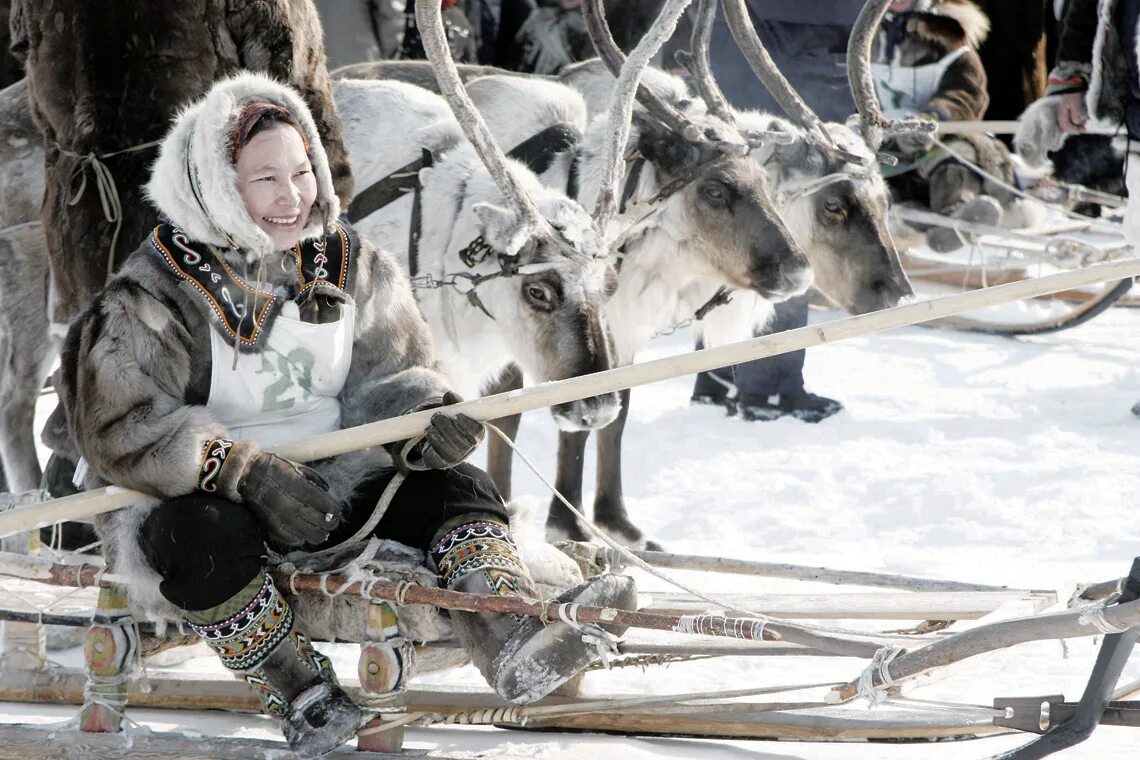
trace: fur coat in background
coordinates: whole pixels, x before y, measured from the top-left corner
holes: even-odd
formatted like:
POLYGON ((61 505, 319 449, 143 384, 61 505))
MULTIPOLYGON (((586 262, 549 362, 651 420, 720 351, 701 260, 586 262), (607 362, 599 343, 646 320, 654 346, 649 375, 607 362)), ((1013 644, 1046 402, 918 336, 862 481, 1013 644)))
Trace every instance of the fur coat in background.
POLYGON ((51 260, 52 283, 51 314, 55 323, 64 324, 91 302, 109 276, 156 224, 155 212, 144 200, 142 188, 156 155, 155 147, 132 149, 161 139, 180 107, 203 94, 214 81, 243 69, 259 70, 298 89, 312 110, 329 157, 337 192, 346 204, 353 192, 350 164, 330 92, 320 23, 311 0, 181 0, 172 3, 149 0, 13 0, 11 20, 11 49, 26 65, 30 104, 45 141, 46 189, 42 213, 51 260), (113 176, 121 208, 121 223, 109 219, 87 155, 96 154, 113 176))
POLYGON ((902 27, 897 40, 890 40, 892 16, 888 15, 873 44, 872 62, 887 63, 893 60, 902 67, 917 67, 936 63, 962 48, 967 48, 947 69, 939 82, 936 94, 927 103, 925 110, 944 120, 977 120, 982 118, 989 103, 986 72, 977 51, 988 35, 990 28, 989 20, 978 6, 968 0, 918 0, 914 12, 896 20, 902 27), (897 57, 888 58, 888 49, 893 57, 896 44, 898 49, 897 57))

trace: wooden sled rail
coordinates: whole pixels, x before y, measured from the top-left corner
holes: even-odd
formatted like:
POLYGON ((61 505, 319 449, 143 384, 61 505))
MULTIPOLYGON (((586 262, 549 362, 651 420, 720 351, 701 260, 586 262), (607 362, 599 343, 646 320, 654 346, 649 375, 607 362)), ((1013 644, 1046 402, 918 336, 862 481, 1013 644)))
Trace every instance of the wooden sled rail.
MULTIPOLYGON (((860 708, 844 710, 815 701, 768 701, 690 700, 670 705, 623 707, 621 696, 611 698, 550 696, 535 705, 540 708, 566 708, 549 715, 527 716, 525 729, 600 731, 611 733, 719 738, 790 738, 821 741, 849 740, 963 738, 1007 731, 975 716, 946 713, 910 713, 884 705, 872 713, 860 708)), ((27 754, 12 755, 19 758, 62 757, 127 757, 232 758, 263 757, 255 751, 282 746, 280 742, 265 742, 258 746, 221 738, 195 746, 201 740, 170 734, 150 735, 165 743, 139 746, 139 750, 150 749, 155 754, 126 754, 129 748, 121 734, 81 734, 43 728, 0 724, 0 752, 24 746, 27 754), (71 750, 82 741, 91 747, 92 755, 42 754, 49 729, 71 750)), ((233 679, 195 679, 153 672, 146 683, 135 677, 129 681, 129 704, 152 709, 217 709, 260 712, 260 702, 244 683, 233 679)), ((86 674, 77 670, 49 671, 12 671, 0 676, 0 701, 82 705, 86 674)), ((490 692, 443 688, 408 690, 404 698, 409 713, 445 714, 504 711, 510 706, 490 692)), ((414 750, 405 755, 358 754, 347 748, 328 757, 418 757, 454 757, 443 754, 418 755, 414 750)), ((358 685, 349 677, 343 680, 348 692, 355 693, 358 685)), ((499 720, 494 724, 518 726, 518 722, 499 720)))
MULTIPOLYGON (((931 321, 987 307, 1032 298, 1108 280, 1119 280, 1140 275, 1140 259, 1133 258, 905 305, 720 346, 467 401, 450 408, 485 421, 607 393, 892 329, 931 321)), ((307 462, 420 435, 436 411, 426 410, 306 439, 278 448, 277 453, 297 461, 307 462)), ((142 494, 118 487, 108 487, 0 513, 0 538, 63 521, 86 519, 148 497, 142 494)))
MULTIPOLYGON (((984 653, 1032 641, 1093 636, 1100 633, 1097 627, 1083 620, 1084 614, 1080 609, 1007 620, 980 626, 937 641, 927 646, 903 653, 887 665, 887 673, 893 683, 984 653)), ((1105 621, 1116 628, 1125 629, 1140 626, 1140 600, 1106 607, 1103 611, 1105 621)), ((828 702, 836 703, 854 699, 858 694, 858 680, 833 690, 828 696, 828 702)), ((872 674, 872 686, 878 688, 884 686, 880 674, 875 670, 872 674)))

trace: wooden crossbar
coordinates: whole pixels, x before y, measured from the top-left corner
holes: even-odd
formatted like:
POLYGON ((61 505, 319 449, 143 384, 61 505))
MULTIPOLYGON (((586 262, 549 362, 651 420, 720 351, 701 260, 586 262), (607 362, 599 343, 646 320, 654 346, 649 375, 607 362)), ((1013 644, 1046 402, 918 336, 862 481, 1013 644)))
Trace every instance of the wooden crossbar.
MULTIPOLYGON (((981 592, 886 592, 839 594, 718 594, 717 598, 724 601, 729 614, 744 614, 744 610, 784 619, 859 619, 882 620, 976 620, 1011 602, 1026 602, 1034 612, 1039 612, 1057 601, 1054 594, 1010 590, 981 592)), ((651 599, 643 610, 673 614, 689 614, 708 610, 708 602, 683 594, 668 592, 643 592, 641 596, 651 599)))
MULTIPOLYGON (((1120 280, 1140 275, 1140 259, 1127 259, 899 306, 876 312, 772 334, 740 342, 626 366, 463 402, 450 408, 479 420, 491 420, 593 396, 617 391, 887 330, 931 321, 995 305, 1028 299, 1108 280, 1120 280)), ((276 452, 296 461, 307 462, 420 435, 436 410, 426 410, 302 440, 279 448, 276 452)), ((146 497, 127 489, 108 487, 0 513, 0 538, 62 521, 89 518, 121 507, 146 497)))

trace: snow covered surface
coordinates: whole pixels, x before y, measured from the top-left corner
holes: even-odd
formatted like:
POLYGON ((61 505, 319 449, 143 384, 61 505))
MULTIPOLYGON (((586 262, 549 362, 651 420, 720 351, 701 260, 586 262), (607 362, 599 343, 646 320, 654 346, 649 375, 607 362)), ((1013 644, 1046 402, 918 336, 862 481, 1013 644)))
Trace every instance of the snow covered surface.
MULTIPOLYGON (((806 370, 809 390, 841 399, 847 410, 817 426, 787 419, 748 424, 712 408, 689 406, 690 380, 665 382, 635 391, 625 441, 625 493, 632 517, 669 551, 905 574, 1056 591, 1062 605, 1077 583, 1122 576, 1139 550, 1135 514, 1140 471, 1140 423, 1128 410, 1140 397, 1135 348, 1140 340, 1140 310, 1114 309, 1081 327, 1048 336, 1019 340, 916 327, 811 349, 806 370)), ((463 756, 552 760, 591 758, 898 759, 961 760, 986 757, 1029 740, 1027 734, 936 744, 819 743, 636 738, 464 728, 410 729, 407 746, 463 756)), ((994 696, 1061 694, 1077 700, 1096 652, 1092 638, 1027 645, 964 661, 913 691, 910 696, 988 706, 994 696)), ((847 658, 728 658, 656 669, 590 673, 585 681, 586 694, 655 694, 854 679, 864 664, 847 658)), ((261 717, 132 709, 130 717, 152 728, 240 736, 279 737, 275 725, 261 717)), ((861 588, 680 573, 712 592, 866 592, 861 588)), ((1086 743, 1059 758, 1134 759, 1140 731, 1101 727, 1086 743)), ((533 413, 525 418, 519 444, 548 474, 553 472, 556 433, 550 415, 533 413)), ((517 462, 515 493, 532 530, 538 530, 549 496, 542 483, 517 462)), ((0 720, 55 723, 75 715, 75 709, 0 704, 0 720)), ((479 685, 478 674, 469 669, 417 678, 416 684, 479 685)), ((688 349, 686 335, 656 340, 641 360, 688 349)), ((341 673, 355 673, 355 646, 329 646, 341 673)), ((222 668, 203 650, 179 670, 220 673, 222 668)), ((1125 670, 1124 682, 1140 678, 1139 657, 1125 670)), ((819 699, 824 690, 788 694, 789 699, 819 699)), ((666 590, 658 579, 641 579, 642 590, 666 590)), ((898 627, 877 620, 869 628, 898 627)))

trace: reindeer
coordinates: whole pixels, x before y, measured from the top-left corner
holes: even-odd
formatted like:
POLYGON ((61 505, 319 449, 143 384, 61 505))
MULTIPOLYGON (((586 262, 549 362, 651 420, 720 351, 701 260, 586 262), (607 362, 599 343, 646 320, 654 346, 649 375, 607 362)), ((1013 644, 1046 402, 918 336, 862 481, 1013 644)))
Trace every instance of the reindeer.
MULTIPOLYGON (((886 225, 889 196, 870 147, 845 126, 819 123, 804 105, 800 110, 788 96, 789 112, 800 114, 803 127, 767 114, 732 110, 707 71, 708 31, 716 5, 706 0, 699 9, 690 63, 702 97, 713 117, 734 123, 744 134, 784 134, 785 140, 768 140, 753 149, 748 160, 764 175, 774 191, 776 207, 813 266, 817 287, 834 302, 856 314, 894 305, 912 293, 886 225)), ((620 361, 628 362, 647 338, 678 316, 655 308, 665 291, 678 303, 690 292, 680 277, 670 277, 673 269, 693 274, 702 264, 663 256, 652 236, 640 236, 626 245, 618 289, 607 307, 620 361)), ((627 392, 618 421, 598 432, 598 479, 594 508, 595 521, 616 536, 634 545, 645 541, 628 519, 621 492, 620 442, 628 407, 627 392)), ((773 299, 752 288, 736 292, 730 304, 711 311, 699 325, 709 345, 750 337, 754 326, 768 320, 773 299)), ((469 86, 474 100, 489 114, 521 102, 540 103, 540 92, 552 86, 544 82, 523 84, 516 78, 474 79, 469 86)), ((583 94, 590 113, 600 114, 613 89, 613 67, 594 60, 568 69, 560 78, 583 94)), ((581 503, 582 457, 588 433, 561 434, 557 486, 576 506, 581 503)), ((646 71, 647 84, 659 99, 693 117, 695 105, 682 80, 659 71, 646 71)), ((548 518, 548 539, 586 537, 574 518, 555 499, 548 518)), ((510 477, 510 451, 493 440, 490 471, 501 481, 510 477)), ((568 159, 563 156, 551 160, 543 180, 560 185, 568 159)), ((591 155, 588 135, 575 157, 586 176, 591 155)), ((506 430, 517 431, 518 418, 503 422, 506 430)), ((515 143, 525 135, 503 135, 505 144, 515 143)), ((610 48, 603 36, 597 46, 604 56, 610 48)), ((498 391, 516 385, 518 378, 508 378, 498 391)), ((698 227, 688 227, 689 235, 709 234, 698 227)), ((645 197, 635 189, 629 199, 645 197)), ((668 135, 679 141, 677 130, 668 135)), ((736 29, 740 37, 749 31, 736 29)))

